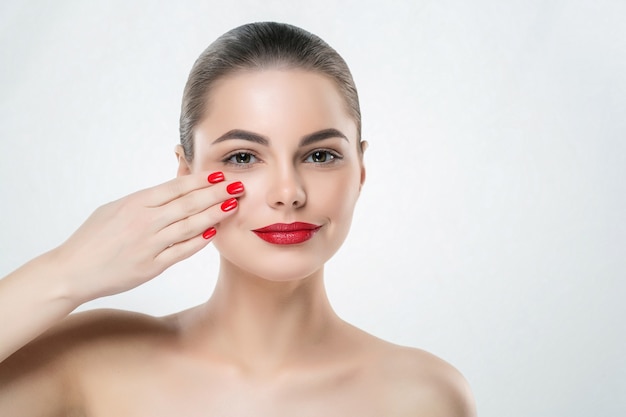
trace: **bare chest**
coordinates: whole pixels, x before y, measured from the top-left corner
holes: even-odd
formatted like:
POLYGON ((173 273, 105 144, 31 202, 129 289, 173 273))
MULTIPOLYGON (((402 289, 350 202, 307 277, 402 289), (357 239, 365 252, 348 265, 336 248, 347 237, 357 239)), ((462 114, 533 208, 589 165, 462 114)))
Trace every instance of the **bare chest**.
POLYGON ((389 407, 375 382, 355 375, 341 375, 331 376, 315 373, 299 375, 279 381, 271 381, 243 379, 239 376, 207 369, 173 369, 164 367, 160 369, 131 370, 105 371, 91 375, 85 382, 84 408, 86 417, 106 417, 115 416, 138 417, 247 417, 252 416, 257 417, 358 416, 363 417, 389 415, 389 407))

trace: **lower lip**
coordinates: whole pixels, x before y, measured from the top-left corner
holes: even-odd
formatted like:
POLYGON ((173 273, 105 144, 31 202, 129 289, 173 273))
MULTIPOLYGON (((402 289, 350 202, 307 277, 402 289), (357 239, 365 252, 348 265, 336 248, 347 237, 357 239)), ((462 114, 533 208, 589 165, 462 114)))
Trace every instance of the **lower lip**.
POLYGON ((312 238, 315 233, 319 230, 319 227, 314 229, 308 229, 298 230, 286 232, 255 232, 260 238, 269 243, 281 245, 290 245, 302 243, 312 238))

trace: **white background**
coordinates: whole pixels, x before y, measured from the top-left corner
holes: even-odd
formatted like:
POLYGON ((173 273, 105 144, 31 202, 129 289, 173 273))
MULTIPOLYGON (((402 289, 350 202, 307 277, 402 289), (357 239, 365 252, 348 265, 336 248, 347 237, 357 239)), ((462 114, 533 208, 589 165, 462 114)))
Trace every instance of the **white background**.
MULTIPOLYGON (((626 214, 626 3, 622 1, 350 1, 195 1, 164 2, 148 1, 3 2, 0 9, 0 273, 4 275, 36 255, 62 242, 98 205, 174 177, 176 167, 173 149, 177 139, 181 92, 194 59, 213 40, 228 29, 250 21, 275 20, 296 24, 317 34, 334 46, 349 63, 361 93, 365 136, 371 145, 366 155, 368 178, 356 214, 351 236, 327 269, 327 283, 332 303, 343 318, 384 339, 432 351, 458 367, 472 384, 481 416, 616 416, 626 414, 625 316, 626 214)), ((161 315, 200 303, 210 295, 216 271, 216 253, 211 247, 133 292, 90 303, 83 308, 116 307, 161 315)))

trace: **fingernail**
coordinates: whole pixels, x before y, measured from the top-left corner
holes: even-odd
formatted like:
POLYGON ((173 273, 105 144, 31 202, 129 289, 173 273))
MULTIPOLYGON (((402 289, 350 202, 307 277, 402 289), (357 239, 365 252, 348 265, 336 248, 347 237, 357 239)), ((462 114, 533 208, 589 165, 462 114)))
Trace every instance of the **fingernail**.
POLYGON ((238 203, 236 199, 235 198, 231 198, 231 199, 224 201, 221 205, 221 207, 222 211, 227 212, 232 210, 237 207, 238 203))
POLYGON ((219 172, 214 172, 209 175, 207 179, 209 183, 214 184, 224 181, 225 178, 223 172, 221 172, 217 171, 219 172))
POLYGON ((232 195, 237 194, 243 192, 244 188, 242 182, 236 182, 229 184, 226 188, 227 192, 232 195))
POLYGON ((213 227, 212 227, 203 232, 202 237, 207 240, 216 235, 216 229, 213 227))

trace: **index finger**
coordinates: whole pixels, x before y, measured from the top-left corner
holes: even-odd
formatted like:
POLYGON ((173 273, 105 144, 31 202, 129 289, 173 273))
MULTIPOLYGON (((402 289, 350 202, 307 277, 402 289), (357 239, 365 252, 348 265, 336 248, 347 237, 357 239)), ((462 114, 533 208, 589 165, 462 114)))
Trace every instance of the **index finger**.
POLYGON ((158 207, 164 205, 193 191, 213 185, 208 179, 210 172, 199 172, 177 177, 171 180, 156 186, 148 188, 141 192, 146 194, 145 201, 146 207, 158 207))

